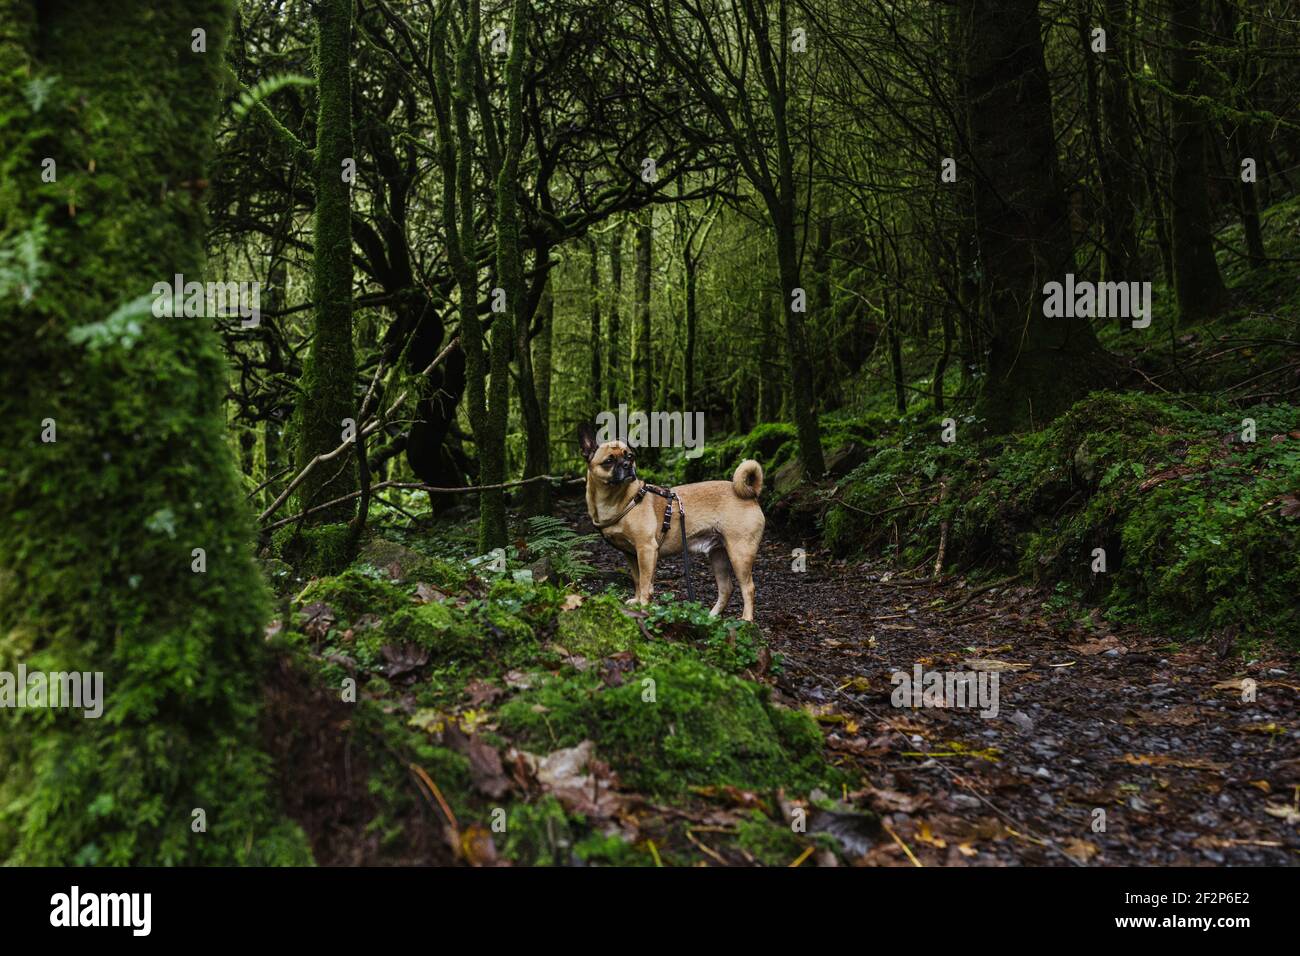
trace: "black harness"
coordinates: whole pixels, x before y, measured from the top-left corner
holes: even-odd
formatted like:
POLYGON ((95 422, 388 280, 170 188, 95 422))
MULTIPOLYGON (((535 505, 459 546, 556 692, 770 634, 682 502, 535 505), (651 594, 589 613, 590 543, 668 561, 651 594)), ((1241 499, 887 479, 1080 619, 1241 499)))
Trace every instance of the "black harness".
POLYGON ((670 530, 673 517, 674 501, 680 518, 683 570, 688 600, 693 602, 695 598, 690 573, 690 563, 685 522, 685 510, 680 498, 676 492, 669 488, 665 488, 643 482, 629 504, 613 518, 602 522, 593 520, 593 524, 604 537, 606 528, 620 521, 643 500, 648 493, 665 498, 667 503, 660 533, 666 538, 670 530))

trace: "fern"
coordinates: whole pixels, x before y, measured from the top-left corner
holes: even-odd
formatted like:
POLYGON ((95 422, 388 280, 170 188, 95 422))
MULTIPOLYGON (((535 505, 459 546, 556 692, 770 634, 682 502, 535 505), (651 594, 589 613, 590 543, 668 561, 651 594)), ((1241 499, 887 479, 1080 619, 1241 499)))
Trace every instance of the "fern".
POLYGON ((592 553, 585 547, 595 542, 597 536, 579 534, 567 526, 563 520, 549 516, 535 516, 527 519, 526 545, 529 551, 541 557, 549 558, 559 576, 571 582, 596 572, 596 568, 589 562, 592 553))
POLYGON ((311 77, 293 73, 284 73, 265 78, 250 88, 244 90, 233 108, 234 117, 240 121, 254 108, 277 92, 290 86, 303 87, 313 86, 316 82, 311 77))

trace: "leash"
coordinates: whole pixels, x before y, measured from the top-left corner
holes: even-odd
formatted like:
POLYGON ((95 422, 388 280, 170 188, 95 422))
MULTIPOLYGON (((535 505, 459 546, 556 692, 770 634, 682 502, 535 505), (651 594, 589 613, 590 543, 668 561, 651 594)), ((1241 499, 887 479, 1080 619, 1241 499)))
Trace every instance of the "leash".
POLYGON ((650 493, 664 498, 668 501, 660 533, 666 538, 671 529, 674 502, 676 502, 680 519, 683 571, 688 601, 695 602, 693 584, 690 574, 690 560, 685 521, 684 505, 677 493, 672 490, 642 482, 641 486, 628 504, 615 517, 602 521, 593 520, 593 525, 603 533, 604 529, 617 523, 630 512, 650 493))

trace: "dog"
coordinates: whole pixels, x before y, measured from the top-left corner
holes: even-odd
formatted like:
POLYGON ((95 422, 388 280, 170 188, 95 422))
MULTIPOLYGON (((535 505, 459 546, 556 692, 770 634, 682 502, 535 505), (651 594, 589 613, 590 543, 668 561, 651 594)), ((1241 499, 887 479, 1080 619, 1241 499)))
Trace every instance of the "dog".
POLYGON ((685 515, 686 540, 690 553, 708 555, 719 592, 710 614, 717 617, 726 608, 733 592, 733 572, 743 598, 743 620, 753 621, 754 609, 753 567, 765 526, 765 517, 758 503, 763 484, 763 471, 757 460, 745 460, 737 467, 730 482, 715 479, 661 490, 637 480, 634 450, 620 440, 598 443, 594 426, 584 423, 578 430, 579 449, 587 463, 586 498, 589 516, 607 542, 628 557, 635 593, 630 603, 649 604, 658 555, 674 555, 682 551, 681 514, 685 515), (668 527, 664 515, 672 504, 677 504, 668 527))

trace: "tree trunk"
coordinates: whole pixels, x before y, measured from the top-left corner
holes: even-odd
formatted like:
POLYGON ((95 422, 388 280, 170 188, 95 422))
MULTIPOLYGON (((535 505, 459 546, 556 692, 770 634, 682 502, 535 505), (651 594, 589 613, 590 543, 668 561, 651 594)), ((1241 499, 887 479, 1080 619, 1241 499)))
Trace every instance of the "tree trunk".
MULTIPOLYGON (((531 343, 525 340, 520 348, 520 353, 531 352, 530 377, 535 395, 530 399, 523 399, 523 375, 520 376, 521 406, 532 404, 532 410, 523 414, 526 433, 526 454, 524 478, 548 474, 550 470, 550 430, 549 426, 552 355, 553 300, 548 276, 538 280, 543 283, 536 311, 536 333, 531 343)), ((552 490, 549 482, 542 481, 523 486, 521 490, 521 507, 525 515, 551 514, 552 508, 552 490)))
MULTIPOLYGON (((358 410, 354 404, 355 361, 352 336, 352 259, 350 185, 343 180, 344 161, 353 159, 350 76, 352 0, 324 0, 316 6, 317 36, 315 52, 318 106, 314 173, 315 187, 312 276, 314 334, 301 381, 301 396, 297 412, 297 467, 300 471, 317 455, 333 451, 343 439, 346 419, 355 419, 358 410)), ((315 469, 299 487, 298 500, 302 509, 348 493, 357 487, 356 459, 349 454, 341 468, 337 465, 315 469)), ((308 517, 308 523, 348 519, 355 507, 348 504, 308 517)))
POLYGON ((685 309, 685 342, 683 393, 683 414, 689 414, 696 408, 695 397, 695 356, 697 341, 697 295, 698 263, 692 255, 688 241, 683 259, 686 282, 685 309))
POLYGON ((602 387, 603 362, 602 357, 601 320, 599 294, 599 248, 595 238, 589 238, 588 243, 590 258, 589 273, 590 319, 590 334, 591 342, 589 384, 590 393, 588 415, 593 417, 601 411, 604 395, 602 387))
POLYGON ((1049 319, 1044 316, 1042 288, 1048 281, 1062 281, 1075 267, 1066 200, 1058 176, 1050 96, 1036 0, 962 0, 967 29, 968 125, 976 186, 975 207, 979 252, 989 289, 988 375, 977 408, 993 433, 1048 422, 1099 382, 1097 362, 1101 354, 1088 319, 1049 319))
POLYGON ((311 859, 302 832, 282 819, 269 792, 269 767, 257 733, 268 600, 249 548, 252 525, 226 439, 221 402, 227 374, 210 316, 157 318, 150 314, 154 284, 223 278, 203 275, 205 210, 197 186, 208 174, 232 11, 229 0, 166 0, 42 5, 26 0, 0 0, 0 155, 0 236, 31 242, 42 268, 18 288, 0 289, 0 333, 3 337, 0 448, 0 671, 100 672, 102 714, 82 719, 91 706, 35 714, 0 708, 0 862, 18 865, 209 865, 306 863, 311 859), (17 73, 55 83, 38 113, 23 96, 17 73), (57 182, 45 184, 31 174, 53 147, 60 158, 57 182), (192 51, 192 31, 202 26, 207 52, 192 51), (206 833, 193 830, 197 809, 206 814, 206 833), (96 159, 94 172, 86 172, 76 158, 96 159))
MULTIPOLYGON (((505 71, 505 117, 506 133, 501 166, 496 185, 496 276, 504 295, 505 311, 496 314, 491 331, 491 364, 488 403, 487 444, 479 449, 482 463, 481 483, 489 486, 506 481, 506 437, 509 413, 509 371, 512 343, 519 353, 520 390, 535 401, 527 336, 528 315, 523 267, 518 196, 519 164, 522 151, 523 104, 523 63, 527 45, 526 34, 527 27, 526 0, 512 0, 509 51, 505 71)), ((485 551, 506 546, 508 539, 504 489, 493 489, 480 492, 480 548, 485 551)), ((536 404, 525 412, 536 430, 536 404)))
POLYGON ((1175 96, 1171 104, 1173 171, 1171 184, 1173 269, 1180 321, 1185 323, 1216 315, 1227 303, 1227 294, 1214 252, 1211 210, 1206 166, 1207 124, 1204 112, 1192 99, 1206 93, 1193 45, 1203 43, 1201 0, 1167 0, 1172 48, 1170 55, 1170 83, 1175 96))
POLYGON ((771 293, 764 288, 760 293, 759 311, 760 333, 758 346, 760 374, 757 419, 762 422, 778 421, 781 416, 783 390, 782 386, 786 371, 785 364, 781 362, 782 351, 780 339, 776 330, 771 293))
POLYGON ((1100 55, 1104 66, 1101 107, 1104 124, 1103 146, 1099 157, 1100 175, 1103 187, 1104 278, 1108 281, 1132 281, 1135 277, 1130 275, 1137 264, 1138 247, 1134 223, 1135 195, 1133 172, 1135 167, 1133 138, 1125 64, 1129 35, 1126 0, 1105 0, 1102 24, 1107 36, 1107 52, 1100 55))
MULTIPOLYGON (((1243 179, 1241 162, 1248 157, 1255 160, 1257 178, 1261 166, 1254 127, 1239 119, 1233 119, 1228 127, 1229 158, 1227 173, 1236 184, 1238 209, 1241 217, 1249 264, 1252 269, 1262 268, 1268 262, 1263 240, 1255 182, 1247 182, 1243 179)), ((1239 43, 1240 54, 1230 59, 1229 72, 1232 82, 1232 98, 1237 109, 1248 113, 1250 106, 1245 89, 1251 70, 1250 52, 1253 40, 1252 26, 1248 23, 1242 37, 1238 39, 1240 20, 1235 0, 1220 0, 1222 44, 1229 47, 1239 43)))
POLYGON ((626 224, 621 218, 612 230, 610 245, 611 285, 607 346, 607 361, 608 407, 615 410, 625 394, 620 374, 621 298, 623 240, 626 224))
POLYGON ((790 389, 788 395, 799 442, 799 456, 809 477, 820 478, 825 469, 811 365, 807 347, 805 313, 795 310, 793 294, 801 285, 794 231, 793 204, 780 204, 784 207, 773 212, 780 283, 783 295, 783 310, 790 389))
MULTIPOLYGON (((641 411, 650 416, 655 406, 654 397, 654 360, 652 338, 652 314, 651 310, 653 234, 653 207, 647 207, 640 215, 635 235, 635 313, 636 345, 634 357, 634 391, 641 411)), ((646 464, 651 464, 658 458, 657 449, 652 446, 639 449, 638 457, 646 464)))
POLYGON ((651 296, 653 229, 652 220, 653 210, 649 208, 642 212, 635 234, 635 324, 637 337, 634 361, 635 365, 635 393, 640 404, 641 410, 649 414, 653 407, 653 358, 651 296))

